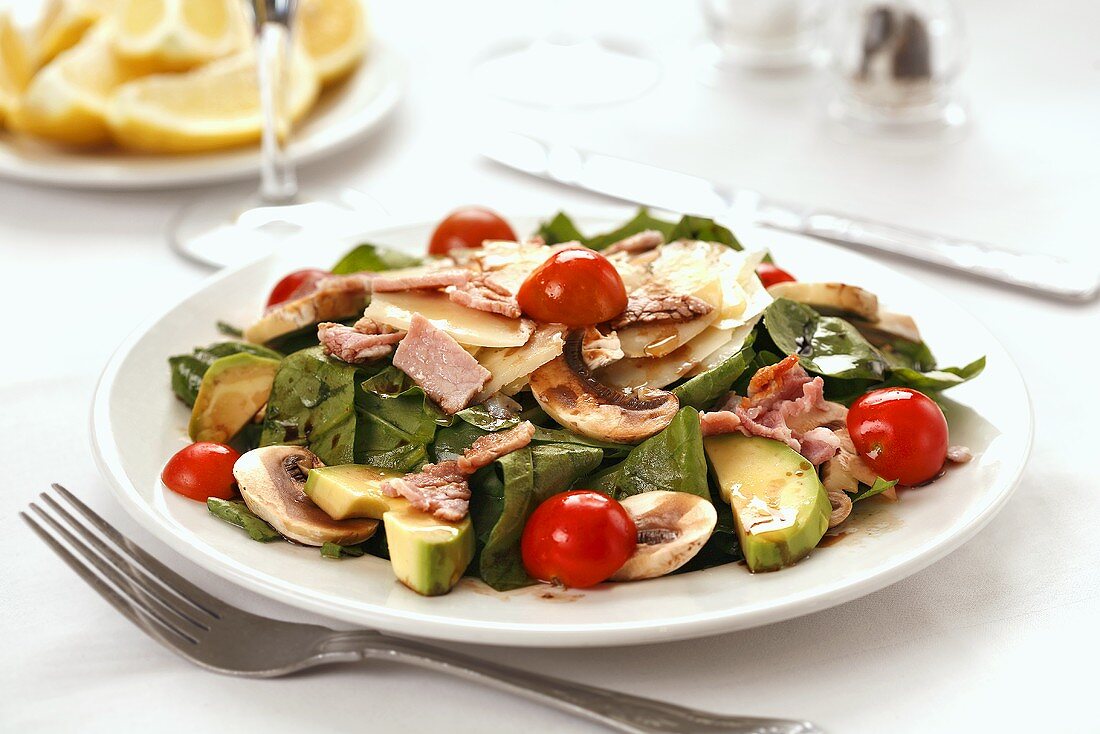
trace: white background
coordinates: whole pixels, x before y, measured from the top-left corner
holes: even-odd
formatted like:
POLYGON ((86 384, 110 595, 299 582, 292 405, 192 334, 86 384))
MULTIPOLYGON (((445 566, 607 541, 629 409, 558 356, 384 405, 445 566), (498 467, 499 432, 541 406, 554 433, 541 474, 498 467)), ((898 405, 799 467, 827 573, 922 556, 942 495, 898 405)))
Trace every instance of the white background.
MULTIPOLYGON (((974 51, 963 82, 975 120, 965 141, 939 149, 906 152, 830 137, 819 114, 827 81, 818 73, 745 78, 720 91, 697 83, 694 50, 702 29, 693 3, 602 2, 589 24, 637 41, 663 62, 664 79, 649 95, 626 105, 552 116, 483 103, 467 84, 469 59, 488 43, 530 30, 528 3, 401 3, 391 0, 374 4, 376 31, 408 58, 411 84, 405 105, 372 141, 302 172, 308 183, 354 185, 375 195, 398 220, 436 218, 458 204, 483 203, 507 212, 549 212, 593 199, 505 172, 478 159, 476 144, 484 132, 500 127, 555 132, 581 145, 758 188, 770 194, 928 229, 1062 255, 1097 266, 1096 215, 1100 198, 1100 5, 1083 0, 1037 3, 973 0, 963 3, 974 51)), ((170 254, 162 237, 171 216, 194 192, 80 193, 0 183, 0 311, 6 344, 0 366, 0 427, 6 508, 0 515, 0 729, 19 732, 378 731, 598 730, 519 700, 415 670, 381 665, 332 669, 285 680, 255 681, 218 677, 188 666, 147 639, 85 586, 22 526, 15 514, 52 480, 65 483, 134 538, 219 596, 274 617, 306 618, 203 573, 142 532, 113 502, 89 455, 87 414, 98 371, 118 342, 143 319, 190 291, 208 272, 170 254)), ((1032 392, 1037 426, 1034 453, 1016 497, 985 531, 955 554, 902 583, 852 603, 796 620, 722 637, 639 648, 546 651, 464 648, 468 652, 531 670, 722 712, 808 717, 833 732, 1088 730, 1095 727, 1095 674, 1084 674, 1100 649, 1100 551, 1095 539, 1100 500, 1095 478, 1097 394, 1094 381, 1100 307, 1052 303, 905 264, 897 265, 949 294, 984 321, 1017 359, 1032 392)))

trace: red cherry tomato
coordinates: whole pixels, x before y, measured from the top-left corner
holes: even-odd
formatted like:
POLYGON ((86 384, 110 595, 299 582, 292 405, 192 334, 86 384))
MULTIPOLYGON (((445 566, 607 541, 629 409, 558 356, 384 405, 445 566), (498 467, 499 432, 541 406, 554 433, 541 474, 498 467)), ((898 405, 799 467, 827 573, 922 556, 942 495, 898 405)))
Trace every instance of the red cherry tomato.
POLYGON ((635 550, 637 533, 635 523, 619 502, 595 491, 576 490, 555 495, 543 502, 529 518, 524 529, 521 546, 523 562, 529 574, 538 579, 576 588, 590 587, 607 579, 627 561, 635 550))
POLYGON ((627 295, 622 279, 611 263, 596 251, 578 247, 556 252, 530 274, 521 286, 517 296, 518 303, 523 312, 540 321, 564 324, 571 327, 587 326, 608 321, 623 312, 627 303, 627 295))
POLYGON ((791 274, 771 263, 763 262, 756 267, 756 272, 764 287, 767 288, 778 283, 787 282, 795 282, 796 280, 791 274))
POLYGON ((161 473, 161 480, 170 490, 196 501, 206 502, 208 498, 230 499, 236 494, 233 466, 241 454, 230 447, 216 442, 197 442, 183 448, 169 459, 161 473))
POLYGON ((885 479, 897 479, 900 485, 917 485, 932 479, 940 472, 944 464, 948 447, 948 424, 939 406, 924 394, 911 389, 898 387, 874 390, 860 397, 852 404, 847 417, 847 427, 857 452, 875 473, 885 479))
POLYGON ((480 247, 485 240, 500 240, 515 241, 517 237, 508 223, 493 211, 483 207, 471 206, 455 210, 438 225, 432 236, 429 247, 429 254, 439 256, 447 256, 452 249, 480 247))
POLYGON ((318 281, 330 275, 327 271, 316 269, 304 269, 290 273, 278 282, 272 290, 266 305, 270 308, 291 299, 296 292, 305 291, 312 288, 318 281))

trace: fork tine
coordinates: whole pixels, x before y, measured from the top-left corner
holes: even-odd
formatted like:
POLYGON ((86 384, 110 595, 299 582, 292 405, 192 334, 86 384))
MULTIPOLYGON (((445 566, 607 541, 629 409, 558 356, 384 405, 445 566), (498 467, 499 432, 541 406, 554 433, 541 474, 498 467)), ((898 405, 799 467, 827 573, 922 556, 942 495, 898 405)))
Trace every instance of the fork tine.
POLYGON ((84 560, 85 564, 90 564, 125 598, 138 610, 151 617, 173 633, 194 644, 199 643, 196 638, 182 630, 163 615, 156 607, 149 603, 147 595, 142 594, 135 584, 105 561, 39 506, 32 502, 29 506, 35 513, 65 539, 69 544, 84 560))
POLYGON ((142 591, 157 601, 183 620, 207 632, 210 628, 188 611, 195 610, 201 613, 205 611, 181 597, 166 591, 164 587, 150 582, 148 577, 136 570, 136 566, 116 552, 62 507, 50 496, 42 492, 39 497, 49 505, 51 509, 69 524, 71 530, 75 530, 80 537, 98 551, 108 561, 130 582, 138 585, 142 591))
POLYGON ((165 633, 181 637, 181 633, 155 616, 150 615, 129 601, 99 577, 87 566, 76 558, 72 553, 26 512, 20 511, 20 516, 29 527, 75 572, 115 609, 134 624, 170 647, 177 648, 178 644, 167 637, 165 633))
POLYGON ((221 612, 228 610, 239 611, 203 591, 157 560, 127 538, 63 486, 54 482, 51 486, 105 536, 111 540, 148 574, 156 579, 167 588, 202 610, 216 618, 221 618, 221 612))

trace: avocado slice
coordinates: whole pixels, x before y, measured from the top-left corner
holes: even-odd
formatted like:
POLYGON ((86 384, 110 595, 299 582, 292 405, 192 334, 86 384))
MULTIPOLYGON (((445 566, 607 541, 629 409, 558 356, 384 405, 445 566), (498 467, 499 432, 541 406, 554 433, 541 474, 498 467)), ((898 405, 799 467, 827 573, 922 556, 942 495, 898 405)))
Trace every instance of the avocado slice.
POLYGON ((404 498, 391 498, 382 493, 381 484, 385 479, 401 475, 388 470, 364 465, 350 464, 315 468, 309 471, 303 491, 319 507, 334 519, 371 518, 383 520, 391 564, 396 577, 413 591, 428 596, 445 594, 458 582, 472 559, 475 551, 474 531, 469 516, 458 522, 445 521, 413 508, 404 498))
POLYGON ((704 438, 704 447, 721 495, 733 507, 738 535, 748 568, 753 572, 773 571, 793 564, 808 554, 818 543, 828 528, 831 507, 827 494, 811 464, 784 443, 770 439, 734 433, 704 438))
POLYGON ((392 568, 398 580, 417 593, 427 596, 441 595, 449 592, 462 576, 475 554, 475 540, 472 522, 469 517, 457 522, 445 521, 418 510, 403 501, 404 505, 386 512, 383 518, 392 568))
POLYGON ((215 359, 206 370, 196 397, 189 426, 189 434, 192 440, 225 443, 240 431, 258 412, 268 400, 280 360, 243 352, 215 359))

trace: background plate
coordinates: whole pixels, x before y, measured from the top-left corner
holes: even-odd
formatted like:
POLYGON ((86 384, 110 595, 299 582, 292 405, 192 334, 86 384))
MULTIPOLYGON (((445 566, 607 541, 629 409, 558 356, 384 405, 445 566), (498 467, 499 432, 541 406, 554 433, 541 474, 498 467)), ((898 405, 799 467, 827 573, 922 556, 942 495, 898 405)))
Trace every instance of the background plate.
MULTIPOLYGON (((970 446, 976 458, 926 488, 904 491, 898 504, 870 500, 858 506, 840 542, 820 549, 791 569, 753 576, 738 564, 632 584, 611 584, 585 591, 561 591, 542 585, 500 594, 467 577, 448 596, 425 599, 396 582, 386 561, 370 557, 334 562, 321 559, 318 550, 279 543, 258 544, 236 529, 211 517, 204 506, 167 491, 159 484, 159 471, 169 456, 187 443, 188 410, 171 394, 166 357, 218 340, 216 320, 246 325, 260 313, 270 287, 288 271, 306 264, 328 267, 350 243, 290 243, 284 251, 214 277, 189 297, 133 334, 110 360, 96 392, 93 409, 93 444, 98 464, 129 513, 178 551, 215 573, 272 598, 350 622, 401 634, 475 643, 529 646, 590 646, 636 644, 701 636, 774 622, 818 610, 873 592, 916 572, 955 549, 987 523, 1011 495, 1030 450, 1033 418, 1021 375, 1003 348, 985 328, 944 296, 861 255, 799 236, 742 228, 737 235, 749 247, 770 247, 777 261, 803 279, 840 280, 870 288, 890 309, 913 314, 942 364, 961 364, 985 353, 988 369, 979 379, 950 391, 945 403, 954 442, 970 446)), ((422 252, 436 222, 384 229, 370 234, 369 240, 422 252)), ((629 210, 612 219, 605 208, 601 217, 577 217, 582 229, 594 231, 629 217, 629 210)), ((538 219, 517 217, 510 220, 521 234, 534 230, 538 219)))
MULTIPOLYGON (((116 190, 180 187, 259 176, 259 145, 224 151, 186 155, 158 155, 131 153, 112 149, 96 152, 73 151, 0 131, 0 177, 59 187, 116 190)), ((405 69, 399 58, 383 44, 374 41, 363 63, 348 78, 326 91, 295 132, 289 148, 290 155, 300 165, 344 148, 377 126, 395 107, 405 83, 405 69)))

